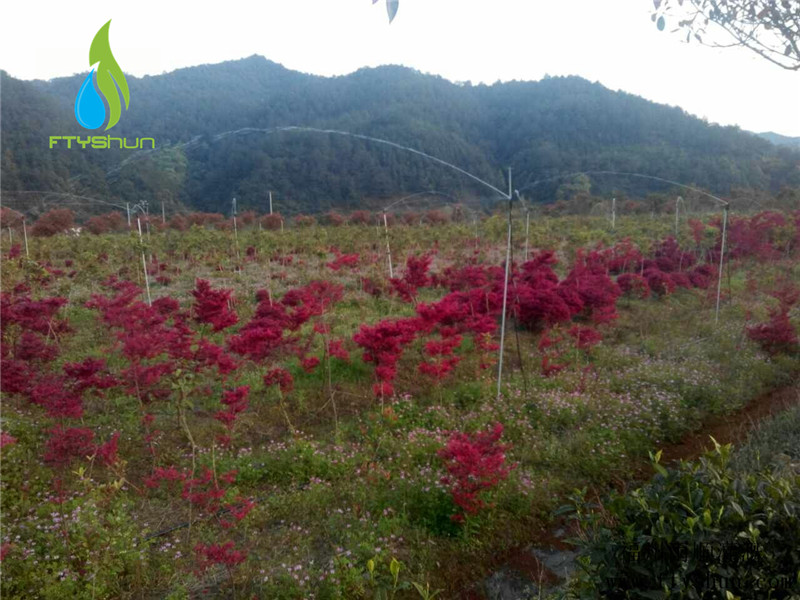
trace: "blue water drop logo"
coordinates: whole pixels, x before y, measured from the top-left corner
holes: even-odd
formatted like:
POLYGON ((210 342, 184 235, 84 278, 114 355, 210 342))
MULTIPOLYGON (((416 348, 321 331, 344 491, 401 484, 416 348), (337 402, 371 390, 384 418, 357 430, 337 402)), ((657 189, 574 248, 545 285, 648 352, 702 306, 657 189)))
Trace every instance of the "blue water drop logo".
POLYGON ((88 129, 96 129, 102 126, 105 120, 106 113, 104 104, 94 85, 93 78, 95 71, 93 68, 82 85, 76 98, 75 107, 75 116, 80 125, 88 129))

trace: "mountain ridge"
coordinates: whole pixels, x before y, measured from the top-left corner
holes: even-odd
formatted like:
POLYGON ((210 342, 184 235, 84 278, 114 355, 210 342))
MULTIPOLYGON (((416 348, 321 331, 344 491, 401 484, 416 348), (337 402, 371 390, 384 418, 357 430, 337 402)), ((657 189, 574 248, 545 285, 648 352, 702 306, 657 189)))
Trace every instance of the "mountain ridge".
MULTIPOLYGON (((47 190, 118 199, 179 202, 196 209, 222 211, 236 195, 242 207, 260 206, 268 189, 283 197, 287 213, 358 208, 367 201, 430 189, 481 199, 486 192, 465 178, 418 157, 356 139, 305 133, 233 136, 214 142, 216 135, 244 128, 265 129, 293 125, 342 130, 390 140, 442 158, 504 189, 503 172, 508 165, 530 182, 562 173, 592 170, 639 172, 702 186, 721 194, 741 186, 776 191, 785 186, 800 186, 800 152, 773 144, 750 132, 707 123, 679 108, 659 104, 574 76, 477 85, 456 83, 400 65, 366 67, 349 74, 327 77, 296 72, 257 54, 244 59, 179 69, 166 74, 129 78, 132 104, 112 132, 128 137, 155 137, 162 151, 114 169, 127 156, 121 151, 72 153, 44 148, 48 135, 86 135, 72 116, 72 102, 85 73, 50 80, 22 81, 2 72, 3 192, 47 190)), ((659 190, 637 182, 592 178, 593 192, 641 194, 659 190)), ((552 201, 558 185, 540 185, 531 191, 536 201, 552 201)))

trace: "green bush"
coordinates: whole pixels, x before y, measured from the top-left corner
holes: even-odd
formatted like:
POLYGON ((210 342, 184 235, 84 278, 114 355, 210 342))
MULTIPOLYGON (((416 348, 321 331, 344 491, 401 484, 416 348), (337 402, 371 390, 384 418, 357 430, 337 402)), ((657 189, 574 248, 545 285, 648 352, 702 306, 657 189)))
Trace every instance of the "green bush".
POLYGON ((767 471, 759 473, 737 473, 729 467, 730 447, 716 444, 715 450, 693 463, 682 462, 678 468, 667 469, 658 463, 659 454, 652 459, 658 473, 650 483, 630 493, 614 495, 601 511, 584 501, 582 493, 573 498, 574 505, 565 509, 574 513, 586 535, 577 541, 582 550, 580 561, 584 571, 571 592, 578 598, 602 598, 769 599, 797 598, 800 585, 800 476, 779 477, 767 471))

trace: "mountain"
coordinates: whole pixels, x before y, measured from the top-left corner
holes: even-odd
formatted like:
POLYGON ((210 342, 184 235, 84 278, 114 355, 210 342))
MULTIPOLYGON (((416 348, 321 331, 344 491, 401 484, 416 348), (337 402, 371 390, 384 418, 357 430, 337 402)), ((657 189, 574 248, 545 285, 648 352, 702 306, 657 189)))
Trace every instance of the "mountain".
POLYGON ((786 136, 773 132, 763 132, 756 135, 771 142, 774 144, 779 145, 787 146, 800 149, 800 137, 794 137, 786 136))
MULTIPOLYGON (((38 197, 21 191, 48 191, 77 195, 57 198, 94 198, 123 207, 125 202, 178 203, 200 210, 227 212, 235 195, 241 208, 264 208, 268 189, 274 192, 277 208, 286 214, 381 205, 384 199, 431 189, 490 205, 498 195, 453 169, 389 145, 345 135, 309 132, 275 132, 273 128, 291 125, 337 130, 384 139, 437 156, 505 190, 505 167, 512 167, 516 186, 537 201, 552 201, 560 184, 568 181, 554 176, 588 170, 642 173, 703 187, 724 195, 734 187, 776 191, 785 186, 800 187, 800 151, 778 146, 737 128, 712 125, 677 108, 661 105, 575 77, 554 77, 536 81, 473 86, 460 84, 395 65, 364 69, 345 76, 328 78, 291 71, 260 56, 240 60, 181 69, 161 76, 128 77, 131 105, 111 132, 83 130, 73 115, 75 96, 86 74, 45 81, 22 81, 0 72, 2 123, 2 189, 5 202, 38 197), (48 135, 109 134, 125 138, 150 137, 157 141, 158 151, 69 149, 62 143, 48 149, 48 135)), ((669 188, 645 179, 599 174, 591 176, 592 192, 640 195, 669 188)))

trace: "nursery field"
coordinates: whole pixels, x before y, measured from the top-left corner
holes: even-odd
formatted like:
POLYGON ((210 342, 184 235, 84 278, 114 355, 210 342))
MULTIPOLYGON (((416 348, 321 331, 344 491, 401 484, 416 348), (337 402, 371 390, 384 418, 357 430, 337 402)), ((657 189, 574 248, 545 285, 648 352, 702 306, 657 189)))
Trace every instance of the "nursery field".
MULTIPOLYGON (((268 599, 487 598, 486 581, 516 550, 549 538, 561 522, 557 511, 577 488, 600 495, 648 473, 648 455, 765 394, 794 385, 800 372, 797 326, 800 321, 800 211, 734 215, 727 222, 721 275, 722 221, 718 212, 680 221, 661 215, 622 216, 614 226, 596 217, 540 217, 514 220, 509 269, 505 268, 507 220, 499 214, 477 223, 321 225, 299 222, 282 230, 263 230, 254 222, 221 228, 162 229, 155 220, 129 232, 22 238, 21 229, 2 233, 2 597, 6 598, 263 598, 268 599), (504 297, 506 305, 502 381, 497 389, 504 297)), ((542 569, 541 581, 555 583, 558 574, 542 569)))

